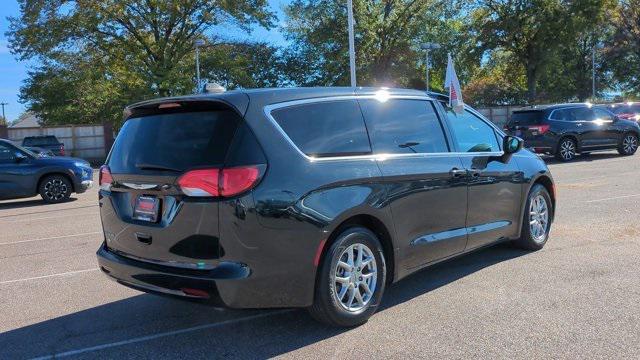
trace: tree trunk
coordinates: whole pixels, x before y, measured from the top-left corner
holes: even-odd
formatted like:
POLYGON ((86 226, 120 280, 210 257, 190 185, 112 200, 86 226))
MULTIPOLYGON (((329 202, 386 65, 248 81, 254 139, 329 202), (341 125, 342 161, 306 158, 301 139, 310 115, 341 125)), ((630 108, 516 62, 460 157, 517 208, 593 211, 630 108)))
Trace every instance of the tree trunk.
POLYGON ((527 66, 526 77, 527 75, 527 95, 529 104, 534 104, 537 99, 537 78, 538 74, 537 69, 533 66, 527 66))

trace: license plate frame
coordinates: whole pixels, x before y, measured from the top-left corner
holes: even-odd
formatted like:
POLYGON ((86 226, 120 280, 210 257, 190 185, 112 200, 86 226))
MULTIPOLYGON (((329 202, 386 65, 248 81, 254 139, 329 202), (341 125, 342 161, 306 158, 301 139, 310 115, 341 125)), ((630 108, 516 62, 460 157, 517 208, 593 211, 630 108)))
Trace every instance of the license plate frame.
POLYGON ((133 213, 133 219, 135 220, 147 222, 152 223, 157 223, 159 217, 160 207, 160 200, 157 196, 142 195, 138 195, 136 198, 133 213))

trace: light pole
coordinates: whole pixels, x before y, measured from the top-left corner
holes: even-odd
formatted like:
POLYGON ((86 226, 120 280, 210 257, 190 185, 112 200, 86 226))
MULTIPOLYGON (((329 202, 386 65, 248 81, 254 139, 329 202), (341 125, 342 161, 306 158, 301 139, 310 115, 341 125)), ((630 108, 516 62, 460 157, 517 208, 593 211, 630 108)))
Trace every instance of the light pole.
POLYGON ((430 56, 430 50, 434 50, 442 48, 440 44, 428 42, 421 45, 421 49, 425 50, 426 54, 426 91, 429 92, 429 77, 430 59, 429 54, 430 56))
POLYGON ((195 47, 196 55, 196 93, 200 93, 201 81, 200 74, 200 70, 199 57, 200 53, 199 49, 200 47, 205 45, 205 41, 202 39, 196 39, 194 43, 195 47))
POLYGON ((592 97, 594 101, 596 98, 596 46, 595 43, 592 49, 592 97))
POLYGON ((347 0, 348 20, 348 25, 349 47, 350 69, 350 77, 351 87, 356 87, 356 80, 355 57, 355 49, 354 32, 354 28, 353 5, 352 0, 347 0))

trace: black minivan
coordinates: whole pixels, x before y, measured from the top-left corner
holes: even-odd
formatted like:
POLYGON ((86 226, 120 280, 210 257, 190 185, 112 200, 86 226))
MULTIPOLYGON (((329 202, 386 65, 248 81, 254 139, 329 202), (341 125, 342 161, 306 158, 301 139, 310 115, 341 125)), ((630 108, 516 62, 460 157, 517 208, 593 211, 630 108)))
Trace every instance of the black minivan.
POLYGON ((546 244, 555 209, 554 183, 547 167, 537 155, 523 148, 522 139, 506 135, 470 107, 458 114, 446 106, 446 97, 414 90, 355 88, 294 88, 250 90, 153 100, 132 105, 125 110, 125 122, 100 173, 99 202, 105 240, 97 254, 101 270, 120 283, 138 290, 198 300, 229 308, 305 307, 319 321, 339 326, 353 326, 364 323, 378 309, 385 287, 424 267, 505 240, 529 250, 541 249, 546 244))
POLYGON ((640 132, 640 127, 635 121, 625 120, 615 115, 606 108, 585 103, 574 103, 539 106, 529 109, 514 111, 510 120, 505 127, 505 131, 513 135, 523 138, 527 147, 539 153, 554 154, 560 161, 569 161, 574 159, 578 153, 585 154, 595 151, 617 149, 621 155, 633 155, 637 151, 640 132))

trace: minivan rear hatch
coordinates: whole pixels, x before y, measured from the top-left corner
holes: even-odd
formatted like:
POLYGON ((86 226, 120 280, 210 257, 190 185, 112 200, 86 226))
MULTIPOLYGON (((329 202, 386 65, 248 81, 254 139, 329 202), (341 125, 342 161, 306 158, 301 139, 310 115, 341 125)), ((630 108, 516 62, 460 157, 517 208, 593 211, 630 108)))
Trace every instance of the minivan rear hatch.
MULTIPOLYGON (((220 256, 218 220, 218 181, 222 182, 222 171, 230 148, 236 146, 234 140, 240 128, 247 132, 242 116, 228 105, 215 103, 207 104, 169 104, 159 105, 156 110, 133 116, 125 122, 117 137, 105 166, 101 169, 100 192, 101 216, 108 250, 139 260, 172 266, 199 269, 208 269, 215 266, 220 256)), ((242 177, 253 176, 257 172, 246 171, 233 175, 242 177)))

